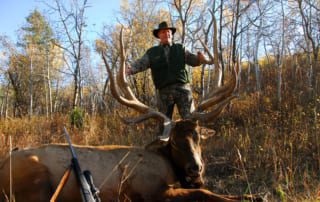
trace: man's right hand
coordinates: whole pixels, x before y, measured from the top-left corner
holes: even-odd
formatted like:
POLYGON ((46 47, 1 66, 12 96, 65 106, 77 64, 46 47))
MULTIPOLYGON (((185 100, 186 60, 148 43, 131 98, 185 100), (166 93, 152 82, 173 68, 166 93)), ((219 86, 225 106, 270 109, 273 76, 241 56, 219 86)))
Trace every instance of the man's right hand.
POLYGON ((214 64, 214 61, 212 60, 205 59, 207 58, 203 55, 203 53, 199 51, 197 54, 198 56, 198 60, 199 60, 201 64, 209 64, 210 65, 214 64))

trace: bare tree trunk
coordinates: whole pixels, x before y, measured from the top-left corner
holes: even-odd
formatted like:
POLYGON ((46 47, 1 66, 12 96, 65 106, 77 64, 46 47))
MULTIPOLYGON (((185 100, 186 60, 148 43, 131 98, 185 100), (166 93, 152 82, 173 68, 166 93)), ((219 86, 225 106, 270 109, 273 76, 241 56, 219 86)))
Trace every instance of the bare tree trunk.
POLYGON ((0 117, 3 117, 3 113, 5 104, 5 100, 4 102, 5 97, 2 96, 1 99, 0 113, 0 117))
POLYGON ((49 55, 49 51, 47 48, 46 53, 46 67, 43 74, 44 74, 44 79, 45 96, 46 112, 46 116, 47 118, 51 117, 52 113, 52 95, 51 78, 50 72, 49 55))
MULTIPOLYGON (((261 90, 260 71, 260 69, 258 56, 259 50, 260 40, 262 36, 262 31, 263 21, 262 16, 259 21, 259 23, 258 32, 256 36, 254 52, 253 57, 254 55, 254 65, 256 81, 256 89, 259 93, 261 90)), ((260 9, 259 7, 259 11, 261 11, 260 9)))
POLYGON ((53 100, 53 112, 56 112, 57 110, 58 99, 59 95, 58 97, 59 93, 59 85, 60 81, 58 79, 57 81, 57 85, 55 91, 55 96, 53 100))
POLYGON ((246 82, 246 90, 249 91, 250 89, 250 81, 251 65, 251 49, 250 44, 251 46, 250 41, 251 41, 250 38, 250 34, 248 29, 246 32, 246 52, 245 52, 248 63, 247 65, 246 78, 247 79, 246 82))
POLYGON ((206 89, 206 93, 209 92, 212 81, 211 83, 211 77, 212 79, 211 73, 212 73, 210 68, 208 68, 208 76, 206 89))
POLYGON ((232 39, 232 65, 235 65, 236 63, 237 58, 236 53, 236 47, 238 32, 238 26, 240 15, 239 16, 240 12, 240 0, 237 0, 236 7, 236 13, 234 15, 235 22, 234 23, 232 39))
POLYGON ((106 92, 107 94, 107 89, 109 81, 109 77, 107 78, 106 78, 103 89, 102 94, 102 98, 105 98, 106 92))
MULTIPOLYGON (((72 108, 75 109, 77 105, 78 101, 79 92, 78 87, 78 73, 79 69, 78 69, 79 67, 76 67, 75 71, 73 75, 74 79, 74 86, 73 99, 73 103, 72 108)), ((78 66, 78 64, 76 65, 78 66)))
POLYGON ((285 15, 284 11, 283 0, 281 0, 282 21, 282 27, 281 44, 281 49, 279 57, 278 72, 277 87, 277 91, 278 107, 282 106, 281 105, 282 99, 281 89, 282 91, 282 68, 284 67, 285 63, 285 15))
POLYGON ((53 111, 52 100, 52 94, 51 79, 50 71, 49 56, 49 51, 47 51, 47 81, 48 95, 49 101, 48 99, 49 103, 49 113, 51 117, 53 111))
POLYGON ((249 63, 248 61, 247 74, 247 85, 246 83, 247 87, 247 90, 251 89, 249 88, 250 84, 250 79, 251 67, 251 63, 249 59, 248 57, 248 59, 249 63))
POLYGON ((45 78, 43 82, 44 87, 45 91, 44 90, 45 96, 45 105, 46 117, 49 118, 49 102, 48 89, 47 82, 47 78, 45 78))
POLYGON ((219 28, 220 26, 219 33, 219 59, 221 63, 221 74, 222 72, 221 79, 221 85, 225 84, 224 83, 224 72, 225 68, 223 56, 222 41, 222 33, 223 27, 222 23, 223 15, 223 0, 221 0, 220 7, 220 17, 219 28))
POLYGON ((29 106, 29 118, 31 118, 33 114, 33 82, 32 78, 33 70, 33 60, 32 56, 33 52, 32 54, 33 51, 31 49, 30 64, 30 70, 29 85, 29 96, 30 100, 28 101, 30 101, 29 106))
POLYGON ((201 97, 204 98, 205 96, 204 85, 205 87, 205 66, 207 65, 202 65, 201 68, 201 80, 200 87, 201 97))
POLYGON ((189 0, 186 2, 184 2, 180 0, 174 0, 174 6, 176 9, 179 15, 179 18, 182 26, 181 35, 181 43, 184 44, 186 35, 186 24, 188 21, 189 16, 191 9, 193 1, 194 0, 189 0), (183 4, 187 3, 185 9, 183 4))
MULTIPOLYGON (((242 70, 242 61, 241 63, 243 55, 242 54, 243 39, 243 35, 241 33, 240 37, 239 52, 239 59, 238 57, 239 66, 238 79, 237 86, 238 86, 237 90, 240 95, 241 76, 242 70)), ((240 25, 240 26, 242 30, 242 22, 240 25)))
MULTIPOLYGON (((319 69, 318 65, 319 43, 319 34, 315 34, 313 31, 312 26, 313 26, 312 21, 312 14, 311 9, 312 7, 310 3, 309 6, 309 15, 306 15, 302 7, 302 0, 297 0, 298 5, 301 17, 302 17, 302 21, 305 38, 307 45, 308 58, 310 67, 309 70, 309 83, 311 88, 313 88, 313 92, 311 94, 311 98, 315 98, 315 96, 317 93, 317 80, 319 69), (313 57, 313 61, 310 53, 310 45, 311 45, 313 57)), ((320 21, 318 17, 315 21, 320 24, 320 21)), ((319 11, 319 8, 316 9, 319 11)))
POLYGON ((6 86, 5 94, 2 100, 1 107, 1 117, 6 118, 7 116, 8 110, 8 106, 9 90, 10 82, 8 82, 8 84, 6 86))
POLYGON ((9 88, 10 84, 9 82, 6 89, 5 100, 5 105, 4 114, 4 118, 7 118, 8 116, 8 110, 9 106, 8 108, 9 104, 9 88))

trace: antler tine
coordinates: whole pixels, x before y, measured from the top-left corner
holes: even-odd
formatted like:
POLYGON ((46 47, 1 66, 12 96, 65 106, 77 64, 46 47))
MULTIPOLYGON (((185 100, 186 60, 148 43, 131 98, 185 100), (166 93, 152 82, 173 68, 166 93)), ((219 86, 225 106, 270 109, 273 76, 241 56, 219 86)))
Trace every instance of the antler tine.
POLYGON ((123 27, 122 25, 120 32, 120 59, 121 65, 120 63, 120 68, 119 72, 117 76, 117 81, 123 92, 128 99, 138 101, 136 97, 134 95, 132 91, 129 86, 128 82, 125 75, 125 71, 126 67, 125 62, 126 55, 125 50, 123 44, 123 27))
POLYGON ((148 112, 150 113, 143 114, 140 116, 131 118, 130 116, 130 118, 126 117, 122 117, 120 116, 122 115, 118 114, 121 118, 123 122, 125 122, 127 124, 135 124, 140 123, 150 118, 156 118, 160 115, 155 112, 148 112))
POLYGON ((232 94, 236 86, 237 82, 237 73, 235 69, 234 69, 231 80, 225 85, 220 87, 213 92, 208 94, 208 99, 205 100, 200 103, 197 108, 197 111, 202 111, 220 102, 225 99, 232 94))
POLYGON ((198 109, 192 113, 192 118, 195 119, 202 121, 214 121, 219 115, 227 104, 233 99, 239 96, 235 95, 232 95, 236 86, 237 80, 237 75, 239 68, 239 59, 238 59, 235 67, 233 72, 233 76, 230 83, 227 87, 225 92, 221 92, 223 93, 217 97, 209 99, 205 102, 207 103, 200 104, 200 108, 205 109, 216 104, 218 104, 209 112, 205 113, 201 113, 201 112, 198 105, 198 109))
POLYGON ((204 48, 209 57, 211 61, 214 61, 214 57, 211 53, 209 49, 206 44, 202 41, 200 37, 198 37, 198 39, 204 48))
POLYGON ((135 109, 140 112, 144 113, 148 111, 148 107, 142 103, 135 100, 129 99, 127 97, 123 97, 119 91, 120 90, 121 92, 121 87, 119 90, 116 85, 116 80, 115 80, 110 67, 107 62, 105 55, 102 52, 102 58, 106 67, 109 77, 110 83, 110 87, 111 93, 115 99, 119 101, 122 104, 135 109))
POLYGON ((218 50, 217 43, 218 45, 217 36, 217 23, 216 19, 214 15, 215 14, 211 12, 213 20, 214 30, 213 37, 213 41, 214 57, 211 53, 209 49, 203 41, 198 37, 199 40, 202 45, 209 56, 211 61, 215 62, 214 63, 215 68, 221 68, 219 64, 218 55, 218 50))
POLYGON ((214 55, 214 59, 213 59, 215 67, 215 68, 219 68, 221 69, 220 65, 219 64, 218 57, 219 59, 218 51, 218 47, 217 32, 217 22, 214 14, 212 10, 211 14, 213 19, 214 30, 213 37, 214 37, 213 40, 214 55))
MULTIPOLYGON (((157 118, 164 115, 159 112, 155 111, 153 111, 146 114, 141 114, 143 115, 133 118, 126 118, 122 117, 119 115, 121 117, 122 121, 126 123, 127 124, 135 124, 140 123, 150 118, 157 118)), ((162 140, 167 141, 170 134, 171 128, 172 130, 173 122, 168 118, 164 117, 164 121, 163 123, 164 129, 162 135, 158 137, 158 138, 162 140)))
POLYGON ((232 95, 216 105, 211 111, 206 113, 198 112, 193 112, 191 118, 197 120, 204 122, 213 121, 217 118, 227 104, 232 100, 238 97, 237 95, 232 95))
POLYGON ((118 91, 116 87, 115 88, 115 83, 113 75, 112 77, 112 72, 110 67, 104 54, 104 52, 101 52, 101 55, 104 63, 106 67, 107 72, 108 72, 110 83, 110 87, 111 93, 120 103, 124 104, 125 102, 125 100, 123 100, 118 91))

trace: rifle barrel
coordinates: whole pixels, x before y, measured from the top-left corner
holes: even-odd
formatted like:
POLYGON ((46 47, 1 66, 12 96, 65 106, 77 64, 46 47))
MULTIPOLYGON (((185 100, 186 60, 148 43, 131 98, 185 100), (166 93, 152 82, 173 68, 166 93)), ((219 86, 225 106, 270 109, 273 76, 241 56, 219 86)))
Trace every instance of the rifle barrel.
POLYGON ((95 200, 92 193, 89 185, 84 175, 81 170, 79 162, 74 149, 72 145, 70 137, 65 127, 64 128, 64 133, 65 131, 67 141, 68 141, 72 157, 71 163, 72 161, 72 167, 74 171, 77 181, 80 187, 80 189, 82 200, 84 202, 95 202, 95 200))

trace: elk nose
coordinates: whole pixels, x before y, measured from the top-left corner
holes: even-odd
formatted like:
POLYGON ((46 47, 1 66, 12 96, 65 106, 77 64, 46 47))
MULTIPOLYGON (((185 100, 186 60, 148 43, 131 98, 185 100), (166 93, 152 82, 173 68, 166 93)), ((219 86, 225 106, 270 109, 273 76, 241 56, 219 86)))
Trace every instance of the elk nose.
POLYGON ((186 170, 188 175, 193 176, 199 176, 203 168, 201 167, 203 166, 195 163, 191 163, 187 165, 186 170))

